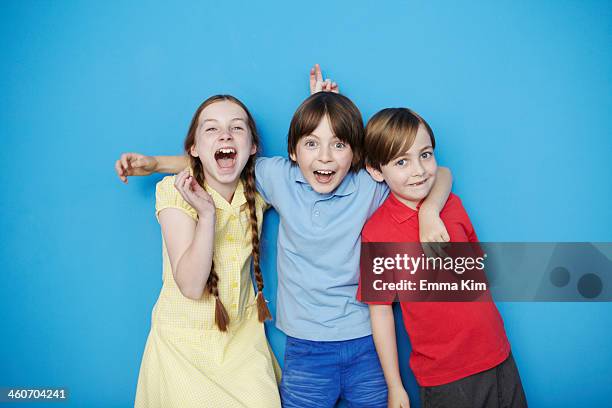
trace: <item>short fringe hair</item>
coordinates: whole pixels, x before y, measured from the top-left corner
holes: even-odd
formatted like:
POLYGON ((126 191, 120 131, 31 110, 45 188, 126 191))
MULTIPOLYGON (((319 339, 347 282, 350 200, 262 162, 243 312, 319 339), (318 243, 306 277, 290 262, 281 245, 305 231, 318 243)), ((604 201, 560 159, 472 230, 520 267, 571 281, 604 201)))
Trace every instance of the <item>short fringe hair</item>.
POLYGON ((301 138, 313 132, 326 115, 329 119, 331 128, 336 137, 350 146, 353 154, 351 171, 357 171, 363 168, 363 154, 364 128, 362 116, 359 110, 351 100, 344 95, 328 92, 318 92, 306 99, 298 108, 292 118, 288 134, 288 152, 290 157, 296 154, 297 144, 301 138))
POLYGON ((407 108, 388 108, 380 111, 373 116, 368 122, 366 126, 364 148, 366 152, 366 164, 377 170, 381 171, 381 166, 385 165, 408 151, 414 142, 419 126, 425 127, 431 139, 432 148, 435 148, 435 139, 433 131, 427 122, 419 115, 415 112, 407 108))

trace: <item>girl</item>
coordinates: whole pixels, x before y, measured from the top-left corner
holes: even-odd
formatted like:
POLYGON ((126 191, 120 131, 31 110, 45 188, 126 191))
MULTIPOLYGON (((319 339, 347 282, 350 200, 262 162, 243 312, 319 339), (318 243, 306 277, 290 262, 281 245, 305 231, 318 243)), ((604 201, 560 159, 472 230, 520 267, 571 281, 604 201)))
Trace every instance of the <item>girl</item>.
POLYGON ((255 191, 254 165, 259 140, 254 120, 245 106, 237 99, 228 95, 217 95, 206 100, 195 112, 184 146, 191 167, 175 176, 165 177, 156 187, 156 214, 163 233, 163 287, 152 314, 151 330, 147 340, 138 380, 135 407, 279 407, 280 403, 275 374, 277 366, 266 339, 262 322, 271 317, 262 293, 263 281, 259 264, 259 236, 265 203, 255 191), (256 296, 251 281, 251 259, 257 288, 256 296))

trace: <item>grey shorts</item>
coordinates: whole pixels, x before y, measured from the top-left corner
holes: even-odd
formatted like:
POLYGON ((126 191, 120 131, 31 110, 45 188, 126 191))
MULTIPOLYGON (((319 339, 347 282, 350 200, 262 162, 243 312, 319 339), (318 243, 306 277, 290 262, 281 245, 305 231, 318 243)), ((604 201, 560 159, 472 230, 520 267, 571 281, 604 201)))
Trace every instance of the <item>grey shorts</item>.
POLYGON ((421 387, 420 392, 422 408, 526 408, 527 404, 519 373, 511 353, 506 360, 495 367, 450 383, 431 387, 421 387))

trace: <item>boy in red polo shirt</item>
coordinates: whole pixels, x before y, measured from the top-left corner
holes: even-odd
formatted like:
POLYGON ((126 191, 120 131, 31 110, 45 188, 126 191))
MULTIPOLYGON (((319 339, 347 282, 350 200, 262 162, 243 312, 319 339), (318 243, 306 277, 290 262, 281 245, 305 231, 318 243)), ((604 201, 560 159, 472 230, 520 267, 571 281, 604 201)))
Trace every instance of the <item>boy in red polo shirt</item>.
MULTIPOLYGON (((502 319, 493 301, 475 302, 401 302, 401 308, 405 326, 411 341, 410 365, 420 387, 422 407, 527 407, 526 400, 517 368, 511 354, 502 319)), ((419 242, 418 206, 430 192, 436 178, 437 166, 434 155, 435 141, 431 128, 419 115, 406 108, 393 108, 379 111, 367 124, 365 143, 367 169, 375 180, 387 182, 391 190, 389 197, 364 226, 361 242, 419 242)), ((389 408, 409 407, 408 396, 402 384, 398 364, 394 317, 391 303, 370 302, 371 321, 376 348, 382 365, 389 392, 389 408)), ((440 215, 452 242, 477 242, 477 236, 459 197, 451 193, 440 215)))

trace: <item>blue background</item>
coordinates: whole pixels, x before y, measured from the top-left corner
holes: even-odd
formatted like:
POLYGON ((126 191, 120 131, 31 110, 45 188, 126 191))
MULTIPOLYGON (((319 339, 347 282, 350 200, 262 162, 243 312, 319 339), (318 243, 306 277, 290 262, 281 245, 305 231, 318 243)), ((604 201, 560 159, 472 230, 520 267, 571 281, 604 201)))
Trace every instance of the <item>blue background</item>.
MULTIPOLYGON (((215 93, 232 93, 244 101, 258 121, 266 155, 285 154, 288 123, 295 108, 308 93, 308 68, 317 61, 359 107, 366 119, 385 106, 410 106, 428 119, 438 137, 438 162, 451 168, 455 178, 454 190, 461 196, 482 241, 612 241, 612 189, 610 166, 611 140, 612 4, 608 1, 455 1, 323 2, 180 2, 180 6, 161 2, 3 1, 0 6, 1 171, 0 238, 3 283, 0 287, 0 386, 67 386, 72 400, 64 406, 125 407, 132 405, 140 361, 150 323, 150 313, 161 286, 161 238, 154 216, 154 186, 161 176, 133 179, 124 187, 114 175, 113 164, 121 152, 130 150, 153 154, 179 154, 193 112, 202 100, 215 93)), ((612 304, 499 303, 530 404, 535 407, 611 406, 612 304)), ((264 261, 267 297, 274 299, 277 214, 269 211, 265 224, 264 261)), ((415 406, 417 389, 407 367, 408 340, 402 334, 400 343, 403 375, 415 406)), ((267 326, 275 352, 282 360, 284 335, 267 326)))

